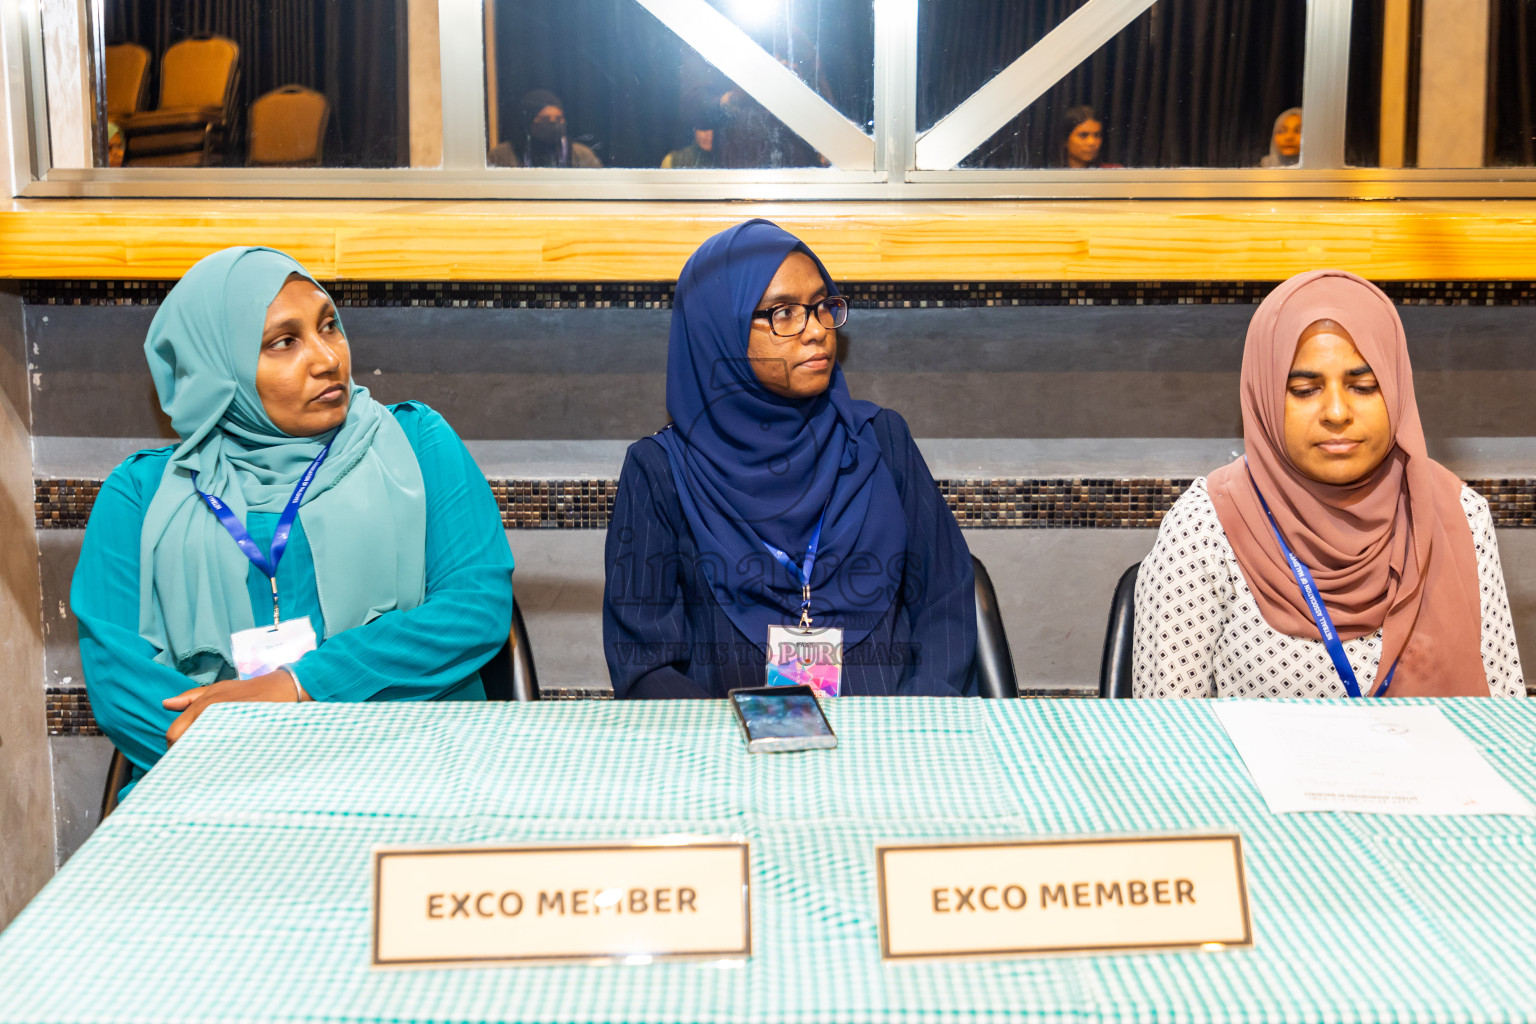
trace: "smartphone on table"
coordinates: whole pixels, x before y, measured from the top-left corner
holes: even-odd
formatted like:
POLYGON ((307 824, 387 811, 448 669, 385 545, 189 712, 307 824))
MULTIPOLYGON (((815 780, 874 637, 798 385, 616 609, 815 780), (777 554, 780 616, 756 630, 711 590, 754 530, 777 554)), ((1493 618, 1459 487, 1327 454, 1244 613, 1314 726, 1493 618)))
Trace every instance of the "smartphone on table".
POLYGON ((812 687, 804 685, 778 685, 730 690, 728 696, 750 752, 779 752, 812 749, 828 749, 837 747, 837 739, 822 710, 812 687))

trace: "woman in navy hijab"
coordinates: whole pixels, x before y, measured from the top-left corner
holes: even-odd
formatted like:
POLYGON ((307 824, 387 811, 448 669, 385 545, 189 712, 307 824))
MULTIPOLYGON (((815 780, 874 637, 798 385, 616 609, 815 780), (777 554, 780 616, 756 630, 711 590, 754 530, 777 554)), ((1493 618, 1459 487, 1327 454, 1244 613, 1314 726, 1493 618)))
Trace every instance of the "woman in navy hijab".
POLYGON ((675 294, 667 369, 668 428, 631 446, 622 471, 606 545, 604 643, 616 698, 723 697, 729 689, 765 685, 770 657, 781 662, 775 681, 811 680, 824 695, 971 695, 976 632, 973 573, 967 545, 900 415, 851 397, 837 360, 837 330, 846 320, 847 306, 819 260, 801 241, 760 218, 731 228, 705 241, 683 268, 675 294), (840 639, 840 669, 828 668, 828 654, 840 639), (801 636, 818 638, 822 645, 785 646, 801 636))

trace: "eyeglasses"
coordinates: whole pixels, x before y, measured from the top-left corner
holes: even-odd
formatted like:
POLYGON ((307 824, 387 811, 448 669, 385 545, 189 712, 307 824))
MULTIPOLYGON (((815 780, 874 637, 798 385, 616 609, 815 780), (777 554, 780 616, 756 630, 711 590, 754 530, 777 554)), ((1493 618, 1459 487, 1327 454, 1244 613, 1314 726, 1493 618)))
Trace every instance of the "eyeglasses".
POLYGON ((768 319, 772 334, 781 337, 795 337, 802 333, 807 325, 810 313, 814 311, 820 324, 825 328, 834 329, 842 327, 846 322, 848 314, 848 305, 846 299, 840 296, 831 296, 813 304, 788 303, 753 312, 752 319, 768 319))

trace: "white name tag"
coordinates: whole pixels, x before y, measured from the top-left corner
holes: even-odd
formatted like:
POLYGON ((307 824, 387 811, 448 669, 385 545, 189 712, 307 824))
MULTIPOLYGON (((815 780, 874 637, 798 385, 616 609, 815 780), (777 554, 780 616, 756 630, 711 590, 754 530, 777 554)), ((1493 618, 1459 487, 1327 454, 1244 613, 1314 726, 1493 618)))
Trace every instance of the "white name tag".
POLYGON ((806 629, 788 626, 769 626, 766 685, 810 685, 820 698, 833 698, 839 696, 843 659, 843 630, 834 626, 806 629))
POLYGON ((316 649, 316 637, 309 618, 303 617, 285 620, 274 626, 260 626, 231 634, 232 654, 239 679, 248 679, 274 671, 283 665, 295 663, 305 654, 316 649))
POLYGON ((425 967, 646 957, 743 958, 751 955, 748 843, 703 839, 683 842, 590 843, 557 846, 396 848, 374 850, 373 967, 425 967))
POLYGON ((965 843, 946 845, 885 845, 877 848, 882 956, 891 960, 954 957, 1002 957, 1049 953, 1252 945, 1252 939, 1240 838, 1235 835, 965 843))

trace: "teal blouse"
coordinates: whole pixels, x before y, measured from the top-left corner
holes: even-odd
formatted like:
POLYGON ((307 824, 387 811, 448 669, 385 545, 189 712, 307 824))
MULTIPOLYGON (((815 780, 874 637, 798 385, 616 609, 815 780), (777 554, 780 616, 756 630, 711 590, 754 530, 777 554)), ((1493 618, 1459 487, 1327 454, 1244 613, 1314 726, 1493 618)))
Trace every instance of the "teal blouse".
MULTIPOLYGON (((425 600, 414 609, 393 611, 325 640, 311 549, 299 518, 277 571, 283 620, 309 615, 319 646, 292 666, 308 693, 317 701, 485 699, 477 670, 507 641, 512 613, 512 558, 494 496, 462 441, 440 415, 422 403, 408 402, 390 407, 417 457, 423 478, 427 511, 425 600)), ((97 723, 133 764, 135 781, 166 752, 166 731, 179 713, 162 708, 162 700, 188 689, 189 681, 174 669, 154 661, 156 649, 138 633, 141 532, 145 514, 173 449, 168 447, 134 453, 107 478, 92 509, 71 591, 86 684, 97 723)), ((246 583, 256 624, 271 621, 271 589, 266 577, 252 565, 246 583)), ((277 526, 277 513, 252 513, 246 526, 265 551, 277 526)))

